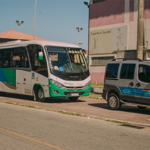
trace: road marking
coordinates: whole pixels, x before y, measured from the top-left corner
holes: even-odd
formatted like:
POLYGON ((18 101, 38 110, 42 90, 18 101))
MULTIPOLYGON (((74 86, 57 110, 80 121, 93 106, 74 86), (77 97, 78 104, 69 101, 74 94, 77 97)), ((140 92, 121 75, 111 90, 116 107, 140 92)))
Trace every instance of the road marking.
POLYGON ((39 143, 47 146, 50 147, 54 148, 58 150, 64 150, 58 147, 44 142, 37 140, 33 138, 27 137, 29 136, 24 136, 24 135, 13 132, 9 130, 3 129, 5 128, 0 128, 0 130, 7 132, 20 137, 33 141, 37 143, 39 143))

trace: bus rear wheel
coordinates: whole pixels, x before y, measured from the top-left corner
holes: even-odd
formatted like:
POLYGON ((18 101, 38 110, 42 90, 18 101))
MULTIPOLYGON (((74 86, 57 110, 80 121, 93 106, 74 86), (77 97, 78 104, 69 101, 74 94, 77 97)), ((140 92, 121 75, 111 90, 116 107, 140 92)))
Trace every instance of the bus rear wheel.
POLYGON ((74 102, 78 100, 78 97, 69 97, 69 100, 72 102, 74 102))
POLYGON ((41 87, 37 89, 36 96, 36 100, 40 102, 44 102, 45 100, 43 91, 41 87))

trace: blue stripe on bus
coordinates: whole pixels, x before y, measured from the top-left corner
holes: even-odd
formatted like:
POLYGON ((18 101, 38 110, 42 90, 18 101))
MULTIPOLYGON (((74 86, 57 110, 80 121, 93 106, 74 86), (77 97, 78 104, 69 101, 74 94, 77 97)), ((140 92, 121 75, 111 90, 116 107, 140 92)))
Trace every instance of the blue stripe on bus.
POLYGON ((8 82, 8 81, 2 69, 0 67, 0 81, 4 82, 8 82))

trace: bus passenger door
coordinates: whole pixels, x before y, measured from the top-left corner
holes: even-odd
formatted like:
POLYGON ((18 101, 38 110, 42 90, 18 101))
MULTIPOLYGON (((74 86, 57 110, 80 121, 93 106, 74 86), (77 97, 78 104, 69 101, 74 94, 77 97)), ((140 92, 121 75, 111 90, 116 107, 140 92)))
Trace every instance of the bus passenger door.
MULTIPOLYGON (((32 81, 31 80, 32 84, 32 89, 35 84, 43 87, 43 89, 45 89, 49 83, 48 82, 48 73, 46 59, 43 49, 40 45, 28 45, 28 49, 30 60, 31 65, 32 69, 31 77, 32 81)), ((49 93, 47 89, 47 93, 46 91, 45 96, 49 96, 49 93)), ((43 92, 45 92, 44 90, 43 92)))

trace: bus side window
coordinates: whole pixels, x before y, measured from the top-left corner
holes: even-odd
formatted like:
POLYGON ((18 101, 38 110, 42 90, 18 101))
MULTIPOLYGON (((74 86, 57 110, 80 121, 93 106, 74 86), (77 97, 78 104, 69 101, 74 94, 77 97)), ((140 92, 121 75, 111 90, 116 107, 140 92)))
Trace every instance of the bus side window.
POLYGON ((28 45, 27 48, 29 53, 30 61, 32 67, 32 71, 34 71, 44 76, 48 77, 48 73, 47 68, 46 59, 44 54, 43 49, 40 45, 28 45), (43 60, 39 60, 39 52, 43 52, 43 60))
POLYGON ((0 68, 6 68, 10 67, 10 59, 11 49, 4 49, 0 51, 0 68))
POLYGON ((24 47, 21 47, 13 49, 11 55, 10 54, 11 58, 11 67, 14 68, 29 68, 29 63, 27 55, 27 52, 25 48, 24 47))
POLYGON ((2 49, 0 52, 0 68, 2 68, 2 49))

